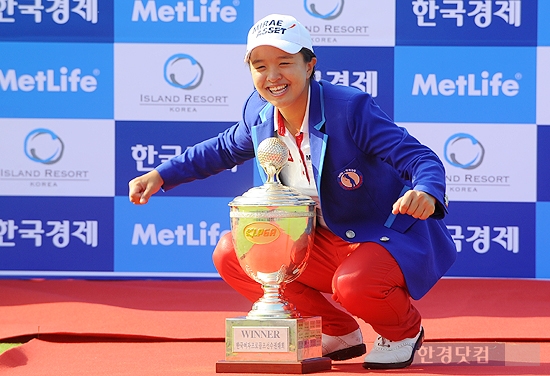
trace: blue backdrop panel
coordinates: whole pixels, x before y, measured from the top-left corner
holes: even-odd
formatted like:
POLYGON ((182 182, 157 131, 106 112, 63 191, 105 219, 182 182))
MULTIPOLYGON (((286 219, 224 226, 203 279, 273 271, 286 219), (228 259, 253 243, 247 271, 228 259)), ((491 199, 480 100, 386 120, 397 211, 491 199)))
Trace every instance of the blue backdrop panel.
POLYGON ((229 230, 229 209, 228 204, 233 198, 213 198, 155 197, 145 206, 132 206, 125 197, 115 197, 116 228, 115 245, 115 260, 114 271, 119 272, 146 272, 215 273, 210 256, 221 235, 229 230))
POLYGON ((336 84, 353 87, 371 94, 379 105, 389 116, 393 118, 394 104, 393 98, 394 75, 394 48, 386 47, 315 47, 315 52, 318 58, 316 69, 317 78, 323 79, 336 84))
POLYGON ((0 117, 43 118, 91 118, 102 119, 113 118, 113 45, 92 43, 24 43, 0 42, 0 104, 0 117))
POLYGON ((550 279, 550 202, 538 202, 536 209, 537 222, 536 223, 536 241, 537 245, 536 266, 536 277, 550 279))
POLYGON ((396 1, 396 45, 479 46, 535 46, 537 42, 537 0, 523 1, 432 1, 396 1))
POLYGON ((535 203, 486 203, 452 202, 449 207, 450 211, 446 223, 457 246, 458 255, 457 260, 446 275, 452 276, 491 277, 516 277, 535 278, 535 203))
MULTIPOLYGON (((128 195, 128 182, 135 177, 149 171, 162 162, 182 153, 186 148, 206 139, 214 136, 234 124, 230 123, 202 122, 149 122, 117 121, 116 126, 116 195, 128 195)), ((181 185, 169 191, 161 191, 156 195, 163 196, 222 196, 233 197, 241 194, 252 186, 252 169, 254 165, 253 161, 249 161, 244 164, 210 177, 204 180, 196 180, 191 183, 181 185)))
POLYGON ((399 121, 515 123, 536 123, 536 47, 403 47, 397 46, 395 50, 395 118, 399 121))
POLYGON ((547 21, 550 19, 550 1, 546 0, 539 0, 538 19, 538 46, 550 46, 550 22, 547 21))
POLYGON ((4 8, 0 15, 0 40, 11 41, 67 42, 113 42, 113 35, 114 21, 112 0, 90 0, 65 2, 57 1, 56 2, 39 0, 8 0, 2 2, 4 6, 0 6, 0 9, 4 8))
MULTIPOLYGON (((291 13, 311 30, 318 59, 316 77, 369 92, 386 113, 434 148, 447 165, 448 193, 452 198, 447 222, 458 248, 458 259, 448 276, 550 278, 550 207, 550 150, 550 115, 547 97, 550 79, 546 65, 550 60, 550 0, 471 1, 467 0, 371 0, 367 2, 336 0, 279 1, 261 0, 0 0, 0 114, 4 144, 0 167, 4 190, 0 195, 0 277, 174 277, 217 276, 210 257, 216 241, 229 227, 228 202, 261 182, 253 160, 209 178, 156 194, 147 206, 133 206, 128 199, 128 181, 200 141, 212 137, 238 121, 252 82, 242 58, 250 25, 268 13, 291 13), (37 129, 46 129, 58 135, 67 148, 57 170, 88 170, 93 179, 74 182, 40 179, 41 190, 13 189, 13 170, 36 177, 36 164, 50 161, 24 159, 25 137, 37 129), (443 145, 457 134, 469 134, 486 150, 484 162, 452 164, 443 145), (510 185, 481 198, 481 185, 459 186, 475 193, 457 194, 457 179, 466 174, 510 179, 510 185), (193 99, 176 108, 148 105, 154 95, 158 100, 193 99), (191 106, 207 97, 224 98, 224 106, 191 106), (199 62, 205 79, 194 85, 199 69, 191 60, 199 62)), ((42 143, 35 149, 48 157, 52 143, 42 143)))
POLYGON ((4 270, 55 271, 113 271, 113 233, 114 223, 113 198, 50 197, 46 198, 30 197, 0 197, 0 266, 4 270))
POLYGON ((115 42, 200 43, 223 44, 241 44, 243 39, 253 22, 253 9, 249 1, 234 1, 230 0, 212 1, 185 1, 163 0, 149 1, 145 0, 125 1, 115 1, 115 42))

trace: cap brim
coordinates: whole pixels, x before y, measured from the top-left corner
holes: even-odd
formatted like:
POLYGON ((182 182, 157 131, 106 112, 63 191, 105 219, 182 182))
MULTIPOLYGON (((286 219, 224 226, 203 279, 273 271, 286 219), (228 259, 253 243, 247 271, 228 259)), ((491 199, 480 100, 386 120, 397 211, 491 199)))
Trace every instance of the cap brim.
POLYGON ((259 43, 252 46, 247 51, 245 55, 244 62, 248 62, 251 53, 254 48, 261 46, 270 46, 278 48, 286 52, 291 54, 295 54, 299 52, 303 47, 300 45, 292 42, 281 40, 277 40, 273 41, 269 41, 265 43, 259 43))

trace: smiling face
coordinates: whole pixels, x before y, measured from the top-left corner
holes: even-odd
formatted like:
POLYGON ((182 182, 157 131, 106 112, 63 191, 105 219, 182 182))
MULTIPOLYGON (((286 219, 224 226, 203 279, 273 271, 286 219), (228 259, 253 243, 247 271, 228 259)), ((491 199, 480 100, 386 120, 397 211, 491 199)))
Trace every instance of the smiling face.
POLYGON ((283 114, 292 112, 296 115, 301 111, 303 116, 307 102, 309 79, 316 62, 316 58, 313 58, 310 62, 306 62, 301 53, 291 54, 272 46, 260 46, 253 49, 250 56, 249 64, 254 85, 261 96, 280 110, 283 114))

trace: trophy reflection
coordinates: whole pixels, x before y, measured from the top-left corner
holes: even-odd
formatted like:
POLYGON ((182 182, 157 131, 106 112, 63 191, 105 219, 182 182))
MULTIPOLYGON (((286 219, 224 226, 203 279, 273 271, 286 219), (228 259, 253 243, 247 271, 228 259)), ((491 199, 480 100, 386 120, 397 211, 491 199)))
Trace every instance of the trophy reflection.
POLYGON ((322 336, 321 317, 302 317, 293 305, 284 298, 285 286, 300 276, 306 265, 313 244, 315 224, 315 201, 294 189, 281 184, 278 176, 288 159, 288 150, 285 144, 275 136, 260 143, 257 152, 257 160, 267 174, 267 181, 262 186, 252 188, 229 203, 232 235, 235 251, 241 267, 248 275, 262 286, 263 296, 255 302, 246 317, 226 318, 226 349, 225 360, 217 363, 217 372, 294 373, 308 373, 331 369, 331 359, 322 357, 322 336))

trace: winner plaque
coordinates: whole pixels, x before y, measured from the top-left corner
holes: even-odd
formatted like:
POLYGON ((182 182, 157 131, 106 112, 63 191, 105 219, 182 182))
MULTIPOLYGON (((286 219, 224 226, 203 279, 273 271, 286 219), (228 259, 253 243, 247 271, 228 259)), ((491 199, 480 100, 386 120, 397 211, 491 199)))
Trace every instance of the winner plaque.
POLYGON ((225 360, 216 363, 217 373, 293 373, 298 374, 331 370, 331 359, 322 356, 322 333, 321 316, 302 317, 293 305, 284 298, 284 289, 287 284, 298 278, 306 266, 313 243, 315 224, 315 201, 290 187, 284 186, 279 180, 279 174, 288 159, 288 150, 285 144, 275 136, 261 142, 257 151, 257 159, 269 178, 261 187, 254 187, 229 203, 230 208, 231 230, 235 251, 241 267, 248 275, 262 286, 264 294, 252 307, 247 317, 226 318, 225 360))

